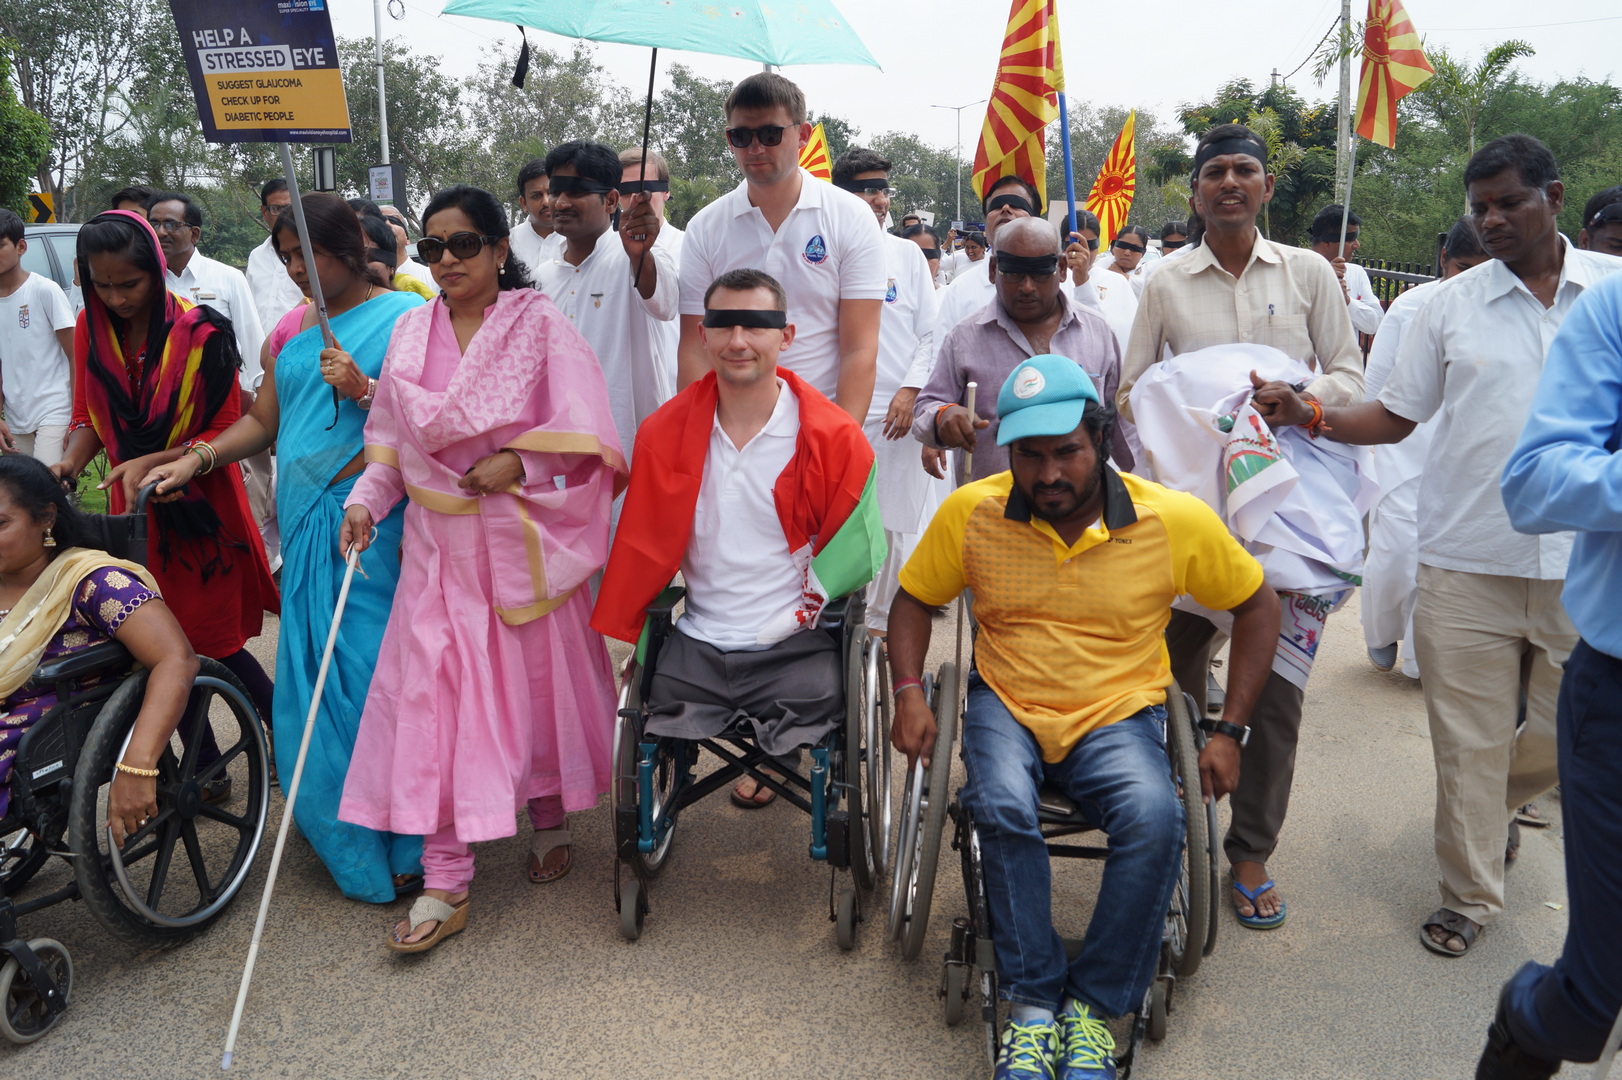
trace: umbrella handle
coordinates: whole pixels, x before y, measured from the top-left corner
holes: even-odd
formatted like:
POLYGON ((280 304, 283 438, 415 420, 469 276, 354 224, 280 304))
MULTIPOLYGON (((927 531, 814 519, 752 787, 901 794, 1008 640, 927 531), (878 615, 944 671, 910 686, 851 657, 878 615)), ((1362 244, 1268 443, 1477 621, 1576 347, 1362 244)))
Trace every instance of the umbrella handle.
MULTIPOLYGON (((651 125, 651 112, 653 101, 658 48, 654 47, 652 51, 644 120, 644 126, 640 164, 640 176, 643 181, 647 180, 648 163, 647 158, 651 125)), ((633 287, 639 282, 647 254, 645 249, 639 255, 633 274, 633 287)))
POLYGON ((345 571, 305 723, 294 771, 286 793, 284 810, 226 1041, 221 1067, 227 1071, 231 1066, 236 1042, 287 837, 314 729, 314 722, 318 711, 352 580, 359 563, 359 553, 351 548, 347 555, 345 571))

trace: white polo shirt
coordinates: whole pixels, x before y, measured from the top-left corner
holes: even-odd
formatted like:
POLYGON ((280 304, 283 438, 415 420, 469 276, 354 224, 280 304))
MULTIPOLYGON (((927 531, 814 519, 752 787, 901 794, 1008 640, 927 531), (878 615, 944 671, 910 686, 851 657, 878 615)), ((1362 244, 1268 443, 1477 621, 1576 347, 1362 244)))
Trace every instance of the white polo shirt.
POLYGON ((242 387, 251 390, 256 388, 263 374, 260 351, 265 336, 247 279, 241 271, 209 258, 194 250, 183 272, 178 275, 171 270, 165 274, 168 290, 196 303, 210 307, 231 321, 243 363, 238 379, 242 387))
POLYGON ((797 396, 779 379, 779 395, 772 415, 763 429, 740 450, 720 426, 718 415, 713 421, 691 535, 681 566, 687 589, 686 610, 679 623, 680 630, 723 651, 764 649, 787 636, 781 629, 797 625, 789 615, 802 604, 804 575, 791 557, 773 496, 774 485, 794 455, 800 425, 797 396))
POLYGON ((73 401, 71 364, 55 333, 75 328, 75 316, 64 292, 50 277, 27 271, 23 282, 8 296, 0 297, 0 367, 7 423, 15 434, 35 433, 43 426, 66 426, 71 420, 73 401))
POLYGON ((1421 479, 1418 522, 1420 563, 1454 571, 1542 580, 1563 580, 1572 545, 1571 533, 1523 535, 1512 528, 1500 494, 1500 478, 1531 407, 1551 341, 1577 297, 1607 275, 1622 270, 1622 258, 1577 249, 1562 237, 1564 259, 1553 305, 1547 309, 1504 263, 1494 258, 1435 286, 1403 334, 1394 371, 1377 398, 1393 414, 1421 423, 1441 413, 1421 479))
POLYGON ((796 326, 796 339, 779 361, 828 397, 836 397, 840 363, 838 321, 840 301, 855 299, 884 300, 888 286, 881 238, 870 206, 858 196, 817 179, 801 168, 801 194, 795 206, 774 234, 760 210, 749 202, 747 180, 698 212, 689 224, 682 244, 680 314, 702 316, 704 293, 718 276, 733 269, 750 268, 764 271, 782 284, 788 299, 788 320, 796 326))
POLYGON ((645 301, 632 285, 632 264, 616 232, 608 231, 599 237, 593 251, 576 267, 560 257, 530 271, 537 285, 575 325, 595 353, 606 380, 616 429, 623 447, 633 447, 638 426, 673 394, 668 372, 668 359, 674 356, 679 330, 676 322, 678 289, 676 265, 668 250, 656 242, 648 255, 657 268, 657 283, 653 297, 645 301))
POLYGON ((305 300, 302 290, 293 282, 272 244, 272 238, 268 238, 251 251, 247 262, 246 275, 261 328, 274 327, 286 313, 303 304, 305 300))

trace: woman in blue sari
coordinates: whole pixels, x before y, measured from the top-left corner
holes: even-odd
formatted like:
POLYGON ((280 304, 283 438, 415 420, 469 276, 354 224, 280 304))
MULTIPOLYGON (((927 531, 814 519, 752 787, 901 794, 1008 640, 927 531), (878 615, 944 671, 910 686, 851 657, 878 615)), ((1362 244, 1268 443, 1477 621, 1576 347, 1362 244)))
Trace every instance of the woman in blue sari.
MULTIPOLYGON (((161 481, 160 494, 177 490, 195 476, 277 445, 277 516, 282 538, 282 605, 273 714, 277 767, 282 777, 291 777, 344 569, 343 558, 332 540, 342 524, 344 503, 362 469, 363 428, 396 319, 423 301, 415 295, 393 291, 372 276, 366 262, 366 240, 351 208, 337 196, 312 192, 301 199, 337 349, 325 349, 312 305, 304 305, 285 315, 266 340, 263 358, 265 378, 252 409, 210 444, 200 444, 176 462, 153 469, 141 483, 161 481)), ((404 502, 376 526, 379 534, 352 585, 327 679, 296 806, 295 821, 346 897, 382 903, 420 885, 421 838, 377 832, 337 820, 337 812, 360 720, 399 575, 404 502)), ((295 283, 309 295, 308 274, 290 210, 284 211, 272 233, 273 245, 295 283)))

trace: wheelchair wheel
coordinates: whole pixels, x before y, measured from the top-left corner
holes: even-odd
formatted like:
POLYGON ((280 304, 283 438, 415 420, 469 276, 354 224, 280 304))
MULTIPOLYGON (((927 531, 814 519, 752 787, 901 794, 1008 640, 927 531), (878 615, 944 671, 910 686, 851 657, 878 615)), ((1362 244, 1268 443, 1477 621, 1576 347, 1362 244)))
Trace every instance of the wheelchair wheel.
MULTIPOLYGON (((8 958, 0 971, 0 1035, 13 1044, 28 1044, 40 1039, 54 1027, 63 1014, 52 1012, 46 1005, 44 997, 23 972, 16 959, 8 958)), ((41 938, 32 940, 28 944, 61 993, 64 1004, 71 998, 73 966, 67 950, 56 940, 41 938)))
POLYGON ((1168 981, 1162 977, 1157 977, 1151 985, 1149 995, 1149 1006, 1146 1033, 1149 1039, 1156 1042, 1162 1041, 1166 1036, 1169 1024, 1168 1009, 1168 981))
POLYGON ((116 763, 125 751, 146 690, 146 673, 133 675, 107 700, 90 731, 76 768, 69 810, 69 835, 79 892, 96 919, 116 938, 139 947, 166 948, 193 938, 221 915, 245 883, 262 838, 268 811, 268 755, 261 721, 241 682, 218 662, 204 658, 176 731, 158 762, 158 815, 126 841, 122 851, 113 846, 106 822, 108 794, 116 763), (214 762, 199 762, 205 727, 212 727, 222 755, 214 762), (213 804, 204 801, 204 787, 222 779, 230 780, 230 793, 213 804))
POLYGON ((873 888, 884 872, 889 846, 889 730, 888 707, 881 678, 880 643, 863 625, 854 632, 847 659, 844 746, 844 782, 848 811, 855 826, 852 830, 851 868, 857 884, 865 892, 873 888))
MULTIPOLYGON (((25 828, 20 827, 0 837, 0 895, 15 896, 48 860, 51 846, 25 828)), ((59 829, 56 836, 59 841, 62 833, 59 829)))
POLYGON ((1199 780, 1196 722, 1184 696, 1173 683, 1167 694, 1167 748, 1185 812, 1186 832, 1183 859, 1168 918, 1168 946, 1172 968, 1179 977, 1191 977, 1199 968, 1212 922, 1214 864, 1207 806, 1203 801, 1199 780))
MULTIPOLYGON (((638 749, 642 736, 641 667, 633 660, 627 666, 619 700, 621 714, 616 716, 613 745, 614 774, 610 789, 610 818, 619 830, 621 810, 635 810, 638 804, 638 749), (634 718, 623 715, 623 710, 637 710, 634 718)), ((649 881, 658 876, 667 865, 676 832, 673 826, 652 853, 643 853, 636 849, 634 830, 627 849, 636 853, 628 860, 640 880, 649 881)), ((675 778, 674 763, 668 754, 662 753, 655 760, 652 808, 652 815, 657 818, 671 793, 675 778)), ((616 836, 617 845, 622 853, 627 850, 626 839, 616 836)))
POLYGON ((856 891, 848 887, 840 890, 837 901, 836 922, 836 942, 840 951, 850 951, 855 947, 858 921, 856 891))
POLYGON ((634 942, 640 938, 643 929, 645 916, 642 897, 642 882, 634 875, 621 887, 620 902, 620 931, 625 940, 634 942))
POLYGON ((898 869, 892 885, 891 923, 893 932, 899 938, 903 957, 914 960, 921 952, 925 938, 948 802, 951 761, 957 737, 959 710, 959 676, 954 663, 943 663, 934 690, 934 710, 938 730, 932 758, 927 771, 915 767, 910 773, 903 809, 904 827, 898 869))

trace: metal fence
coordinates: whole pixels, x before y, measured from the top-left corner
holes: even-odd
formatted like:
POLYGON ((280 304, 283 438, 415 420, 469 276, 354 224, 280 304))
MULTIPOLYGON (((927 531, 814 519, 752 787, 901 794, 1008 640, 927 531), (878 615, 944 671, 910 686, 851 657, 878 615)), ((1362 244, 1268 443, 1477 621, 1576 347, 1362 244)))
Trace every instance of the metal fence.
POLYGON ((1383 306, 1389 306, 1394 299, 1409 287, 1436 279, 1438 272, 1436 265, 1413 262, 1395 262, 1387 260, 1358 260, 1368 273, 1375 292, 1383 306))

